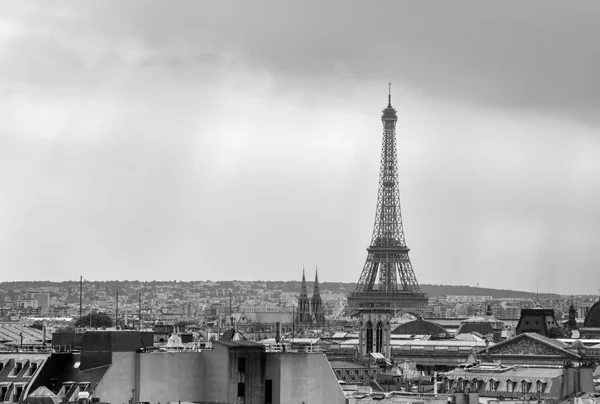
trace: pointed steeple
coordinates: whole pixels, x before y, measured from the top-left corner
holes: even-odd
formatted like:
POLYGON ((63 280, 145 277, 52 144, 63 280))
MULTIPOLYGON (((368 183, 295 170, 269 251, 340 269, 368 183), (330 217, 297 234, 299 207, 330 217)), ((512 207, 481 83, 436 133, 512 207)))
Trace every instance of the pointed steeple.
POLYGON ((310 322, 310 300, 308 297, 304 266, 303 268, 303 273, 302 278, 301 289, 300 294, 298 298, 298 309, 297 318, 300 323, 306 323, 310 322))
POLYGON ((317 296, 321 297, 320 296, 320 291, 318 277, 318 270, 316 267, 315 274, 315 280, 313 290, 313 299, 317 296))
POLYGON ((302 278, 301 289, 300 298, 308 297, 307 290, 307 288, 305 276, 305 270, 303 266, 303 273, 302 278))
POLYGON ((322 325, 325 320, 323 308, 322 299, 320 295, 320 291, 318 277, 318 270, 316 267, 315 272, 315 281, 313 290, 313 294, 311 300, 311 308, 312 316, 317 324, 322 325))

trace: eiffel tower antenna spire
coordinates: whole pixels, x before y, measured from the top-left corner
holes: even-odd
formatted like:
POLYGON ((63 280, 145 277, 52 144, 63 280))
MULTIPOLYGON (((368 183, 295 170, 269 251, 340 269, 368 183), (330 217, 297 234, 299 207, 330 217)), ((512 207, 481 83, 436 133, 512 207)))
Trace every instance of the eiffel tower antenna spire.
POLYGON ((387 84, 389 84, 388 104, 388 107, 391 107, 391 82, 387 84))

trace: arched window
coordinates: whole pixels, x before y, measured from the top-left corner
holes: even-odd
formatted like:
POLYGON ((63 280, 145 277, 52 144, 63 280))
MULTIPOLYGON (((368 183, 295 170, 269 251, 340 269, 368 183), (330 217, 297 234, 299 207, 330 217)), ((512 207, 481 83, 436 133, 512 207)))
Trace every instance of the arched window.
POLYGON ((536 389, 538 393, 544 393, 546 388, 546 383, 545 383, 540 380, 539 379, 536 383, 536 389))
POLYGON ((381 321, 380 320, 377 324, 376 333, 376 352, 380 353, 381 351, 382 353, 383 341, 383 325, 381 321))
POLYGON ((510 392, 514 392, 516 382, 513 381, 509 379, 506 384, 507 386, 507 391, 510 392))
POLYGON ((369 354, 372 352, 373 342, 373 325, 371 321, 366 322, 366 353, 369 354))

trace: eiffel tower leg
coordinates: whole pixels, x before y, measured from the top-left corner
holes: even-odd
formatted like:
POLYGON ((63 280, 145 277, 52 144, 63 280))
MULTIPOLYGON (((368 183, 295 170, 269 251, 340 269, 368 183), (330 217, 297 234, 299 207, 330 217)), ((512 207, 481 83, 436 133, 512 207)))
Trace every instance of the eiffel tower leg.
POLYGON ((362 272, 357 285, 356 291, 364 291, 373 290, 376 281, 379 263, 375 260, 372 254, 369 254, 366 261, 362 272))

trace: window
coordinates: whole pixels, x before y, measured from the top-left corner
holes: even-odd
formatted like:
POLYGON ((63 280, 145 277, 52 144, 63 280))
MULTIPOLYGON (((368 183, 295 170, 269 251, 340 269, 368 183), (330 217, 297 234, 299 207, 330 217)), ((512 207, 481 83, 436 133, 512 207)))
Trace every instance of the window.
POLYGON ((510 392, 514 392, 515 386, 515 382, 508 380, 507 383, 507 391, 510 392))
POLYGON ((371 321, 366 322, 366 353, 369 354, 372 352, 373 344, 373 325, 371 321))
POLYGON ((8 391, 8 386, 6 385, 2 385, 0 391, 0 401, 5 401, 5 397, 8 391))
POLYGON ((20 397, 23 391, 23 386, 21 385, 17 385, 16 387, 15 385, 15 390, 13 396, 13 402, 19 402, 20 397))
POLYGON ((376 352, 382 352, 383 340, 383 325, 381 321, 380 320, 377 324, 376 333, 376 352))
POLYGON ((266 381, 265 379, 265 403, 268 404, 272 403, 272 380, 267 379, 266 381))
POLYGON ((17 376, 21 371, 23 366, 22 363, 18 362, 16 362, 14 367, 12 375, 15 376, 17 376))
POLYGON ((28 372, 28 376, 32 376, 34 375, 36 371, 38 366, 37 362, 30 362, 30 366, 28 372))
POLYGON ((458 391, 460 392, 464 391, 464 388, 465 384, 463 380, 459 380, 458 385, 458 391))
POLYGON ((238 360, 238 371, 241 372, 245 372, 245 365, 246 361, 244 360, 247 358, 243 357, 239 357, 238 360))
POLYGON ((536 385, 536 389, 538 393, 544 393, 544 392, 546 388, 546 383, 544 383, 541 381, 537 381, 536 385))
POLYGON ((498 383, 500 383, 494 380, 490 380, 489 383, 490 392, 491 391, 497 391, 498 383))
POLYGON ((525 380, 524 379, 521 383, 521 389, 523 393, 524 393, 528 392, 530 387, 530 383, 525 380))
POLYGON ((451 388, 451 382, 448 378, 447 380, 446 378, 445 383, 446 392, 449 392, 451 388))
POLYGON ((238 385, 238 391, 237 396, 240 397, 245 397, 245 383, 241 382, 239 382, 238 385))

